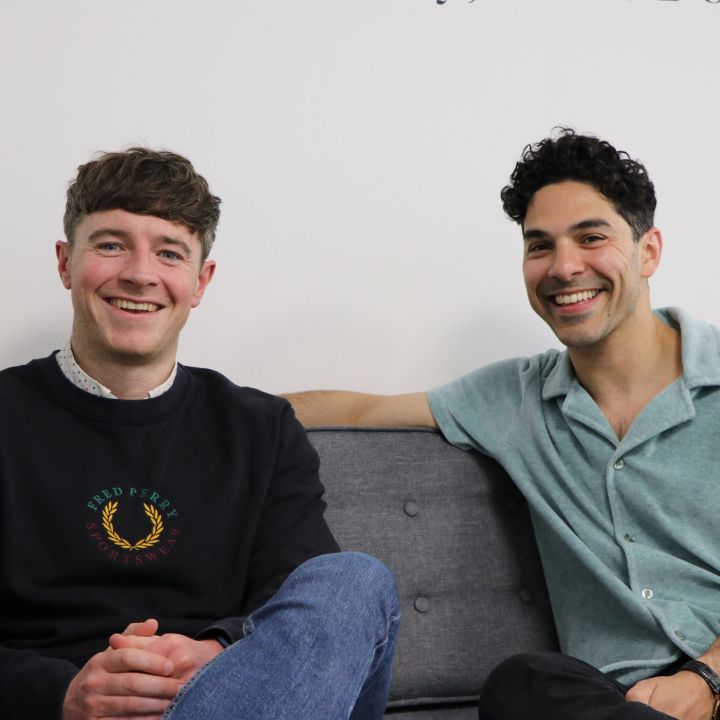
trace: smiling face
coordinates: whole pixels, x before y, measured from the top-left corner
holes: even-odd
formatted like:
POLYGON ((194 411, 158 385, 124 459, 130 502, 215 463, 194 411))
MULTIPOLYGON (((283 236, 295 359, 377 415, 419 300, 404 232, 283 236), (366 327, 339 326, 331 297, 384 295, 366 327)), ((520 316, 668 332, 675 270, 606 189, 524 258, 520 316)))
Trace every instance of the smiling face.
POLYGON ((59 241, 56 246, 59 272, 64 286, 71 291, 74 313, 71 343, 76 357, 83 368, 92 375, 94 370, 108 363, 115 365, 165 367, 169 371, 175 359, 179 334, 192 308, 198 305, 214 271, 214 261, 201 262, 201 244, 198 236, 183 226, 154 216, 139 215, 122 210, 110 210, 89 214, 77 226, 72 244, 59 241))
POLYGON ((548 324, 561 342, 570 348, 587 347, 601 342, 621 329, 631 328, 635 320, 650 313, 647 281, 659 264, 662 241, 659 231, 653 227, 636 242, 630 227, 604 195, 585 183, 567 181, 545 186, 534 194, 528 206, 524 221, 524 256, 523 269, 526 288, 532 307, 548 324))

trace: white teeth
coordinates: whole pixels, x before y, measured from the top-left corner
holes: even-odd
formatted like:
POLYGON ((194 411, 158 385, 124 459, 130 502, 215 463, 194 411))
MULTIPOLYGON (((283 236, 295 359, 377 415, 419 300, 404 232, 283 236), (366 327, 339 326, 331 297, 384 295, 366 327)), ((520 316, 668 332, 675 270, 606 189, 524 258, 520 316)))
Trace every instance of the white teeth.
POLYGON ((555 296, 555 303, 559 305, 567 305, 576 303, 594 298, 601 291, 597 290, 589 290, 571 294, 561 295, 555 296))
POLYGON ((113 306, 120 309, 147 312, 153 312, 158 310, 159 306, 154 303, 136 303, 125 299, 112 298, 109 301, 113 306))

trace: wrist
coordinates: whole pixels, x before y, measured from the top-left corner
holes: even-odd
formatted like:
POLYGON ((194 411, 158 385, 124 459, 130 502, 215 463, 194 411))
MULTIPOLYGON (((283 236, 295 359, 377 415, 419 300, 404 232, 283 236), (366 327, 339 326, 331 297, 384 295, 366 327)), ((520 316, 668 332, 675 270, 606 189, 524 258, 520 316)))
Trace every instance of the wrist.
POLYGON ((697 661, 706 665, 715 673, 720 677, 720 648, 715 648, 715 643, 705 654, 697 658, 697 661))
POLYGON ((702 660, 690 660, 681 667, 679 671, 685 671, 693 673, 698 676, 704 681, 712 696, 713 704, 713 709, 709 720, 720 720, 720 677, 711 666, 702 660))
POLYGON ((197 635, 196 634, 195 639, 200 641, 211 640, 218 644, 223 651, 234 642, 227 631, 223 628, 214 626, 213 627, 207 628, 197 635))
POLYGON ((223 652, 229 644, 224 645, 222 640, 217 637, 207 638, 196 642, 202 643, 214 656, 223 652))

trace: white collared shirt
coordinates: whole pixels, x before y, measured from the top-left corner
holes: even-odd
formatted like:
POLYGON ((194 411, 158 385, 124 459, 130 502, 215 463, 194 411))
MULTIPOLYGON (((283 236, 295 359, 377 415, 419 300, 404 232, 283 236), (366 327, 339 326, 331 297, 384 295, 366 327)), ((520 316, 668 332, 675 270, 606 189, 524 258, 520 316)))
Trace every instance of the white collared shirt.
MULTIPOLYGON (((70 341, 68 341, 64 348, 57 353, 56 358, 59 366, 65 377, 76 387, 93 395, 109 399, 118 399, 111 390, 89 376, 78 364, 72 351, 70 341)), ((177 372, 177 363, 175 363, 172 371, 167 380, 157 387, 149 391, 146 397, 147 399, 156 397, 168 391, 174 382, 177 372)))

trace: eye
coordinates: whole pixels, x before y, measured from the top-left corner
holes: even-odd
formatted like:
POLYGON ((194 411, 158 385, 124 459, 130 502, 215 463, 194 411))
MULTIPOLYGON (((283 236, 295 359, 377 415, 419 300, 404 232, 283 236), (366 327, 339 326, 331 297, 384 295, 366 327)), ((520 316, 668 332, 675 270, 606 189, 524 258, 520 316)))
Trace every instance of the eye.
POLYGON ((114 253, 120 251, 122 247, 118 243, 114 242, 104 242, 97 245, 98 250, 110 253, 114 253))
POLYGON ((606 238, 604 236, 596 234, 592 234, 583 237, 581 241, 585 244, 590 244, 600 242, 606 238))
POLYGON ((526 248, 526 254, 536 254, 549 250, 549 245, 545 242, 539 241, 537 242, 533 242, 528 244, 526 248))
POLYGON ((182 256, 177 252, 170 250, 162 249, 159 254, 161 258, 172 260, 182 260, 182 256))

